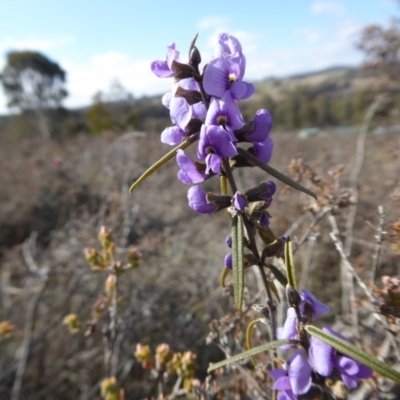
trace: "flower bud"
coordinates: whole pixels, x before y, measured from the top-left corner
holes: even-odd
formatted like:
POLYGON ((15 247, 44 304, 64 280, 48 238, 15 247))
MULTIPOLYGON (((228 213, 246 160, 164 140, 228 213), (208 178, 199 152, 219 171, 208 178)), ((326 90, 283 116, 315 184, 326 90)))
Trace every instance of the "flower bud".
POLYGON ((127 258, 128 262, 128 263, 127 267, 130 269, 134 269, 138 267, 140 263, 142 255, 139 250, 139 249, 135 247, 128 250, 127 258))
POLYGON ((80 328, 81 328, 81 324, 78 318, 77 314, 71 313, 64 317, 63 322, 68 328, 70 332, 70 333, 74 334, 78 332, 79 332, 80 328))
POLYGON ((98 236, 98 238, 104 250, 109 251, 113 251, 115 247, 114 242, 111 235, 111 230, 110 230, 103 225, 100 229, 98 236))
POLYGON ((173 354, 170 349, 170 345, 164 343, 157 346, 155 354, 155 359, 157 368, 165 368, 166 364, 172 359, 173 354))
POLYGON ((109 378, 105 378, 101 383, 101 395, 104 400, 119 400, 120 398, 120 392, 118 383, 115 377, 111 377, 109 378))
POLYGON ((114 274, 109 274, 106 280, 105 285, 105 289, 106 297, 109 299, 111 299, 115 289, 117 281, 117 276, 114 274))
POLYGON ((13 324, 9 321, 5 320, 6 321, 0 321, 0 339, 2 339, 7 338, 11 336, 14 329, 14 328, 13 324))
POLYGON ((146 369, 151 369, 152 367, 152 361, 151 363, 152 356, 150 347, 147 345, 143 345, 139 343, 136 346, 136 350, 134 353, 134 355, 138 361, 142 363, 142 367, 146 369))

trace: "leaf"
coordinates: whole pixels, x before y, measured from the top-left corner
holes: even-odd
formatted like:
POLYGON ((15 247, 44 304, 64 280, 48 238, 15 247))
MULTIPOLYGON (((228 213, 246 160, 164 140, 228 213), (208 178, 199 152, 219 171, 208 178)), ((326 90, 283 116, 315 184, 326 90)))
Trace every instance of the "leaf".
POLYGON ((315 193, 296 182, 289 177, 283 174, 267 164, 264 163, 251 154, 246 150, 238 147, 238 153, 252 163, 256 165, 263 170, 273 176, 277 179, 289 186, 293 188, 309 195, 315 199, 318 199, 315 193))
POLYGON ((238 214, 232 218, 232 267, 233 280, 234 292, 234 300, 236 308, 240 311, 242 307, 244 286, 244 230, 243 226, 242 217, 238 214))
POLYGON ((292 288, 297 289, 295 270, 293 258, 292 243, 290 237, 288 237, 286 242, 285 245, 285 261, 286 269, 287 273, 288 283, 292 288))
POLYGON ((220 278, 220 283, 221 287, 225 287, 225 280, 230 271, 229 270, 228 268, 224 267, 221 273, 220 278))
POLYGON ((266 264, 266 267, 271 271, 274 276, 282 285, 285 288, 288 283, 288 281, 286 277, 282 272, 282 271, 278 269, 275 265, 271 264, 266 264))
POLYGON ((208 368, 208 373, 224 366, 258 354, 269 350, 274 349, 287 344, 296 342, 290 339, 289 339, 280 340, 274 341, 258 346, 234 356, 219 362, 212 365, 208 368))
POLYGON ((197 133, 191 137, 180 144, 174 148, 155 163, 142 174, 131 186, 129 190, 130 194, 144 181, 155 172, 170 160, 175 157, 177 150, 184 149, 188 147, 197 140, 198 136, 197 133))
POLYGON ((311 325, 309 325, 305 328, 309 334, 317 338, 331 346, 340 352, 349 356, 355 360, 397 383, 400 384, 400 373, 389 366, 385 363, 359 349, 351 344, 316 327, 311 325))

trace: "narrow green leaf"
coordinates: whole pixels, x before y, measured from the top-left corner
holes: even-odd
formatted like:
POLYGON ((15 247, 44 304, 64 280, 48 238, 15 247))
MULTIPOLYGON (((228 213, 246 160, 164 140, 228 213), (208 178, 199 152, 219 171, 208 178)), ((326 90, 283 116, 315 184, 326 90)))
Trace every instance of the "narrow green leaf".
POLYGON ((293 258, 292 243, 290 237, 288 237, 286 242, 285 245, 285 262, 287 274, 288 282, 289 285, 295 289, 297 289, 295 270, 293 258))
MULTIPOLYGON (((252 347, 251 343, 251 339, 254 328, 254 326, 259 322, 261 322, 265 319, 263 318, 257 318, 249 323, 246 330, 246 348, 250 351, 252 347)), ((250 356, 253 366, 256 366, 256 360, 254 356, 250 356)))
POLYGON ((175 157, 177 150, 184 149, 188 147, 197 140, 198 134, 191 137, 180 144, 174 148, 155 163, 142 174, 131 186, 129 190, 130 194, 142 183, 150 176, 170 160, 175 157))
POLYGON ((238 214, 232 218, 232 234, 231 232, 232 240, 232 270, 234 290, 234 299, 235 305, 238 310, 241 310, 243 300, 244 282, 244 231, 243 224, 241 216, 238 214))
POLYGON ((400 384, 400 373, 389 366, 385 363, 359 349, 351 344, 316 327, 309 324, 306 329, 309 334, 317 338, 331 346, 340 352, 349 356, 355 360, 397 383, 400 384))
POLYGON ((282 271, 278 269, 275 265, 271 264, 266 264, 266 267, 271 271, 274 276, 284 288, 288 283, 288 281, 286 277, 282 272, 282 271))
POLYGON ((269 350, 274 349, 287 344, 293 343, 293 340, 287 339, 283 339, 285 340, 280 340, 269 342, 251 349, 229 358, 219 362, 212 365, 208 368, 208 373, 224 366, 258 354, 269 350))
POLYGON ((238 153, 244 157, 252 163, 256 165, 263 170, 273 176, 277 179, 289 186, 293 188, 309 195, 315 199, 318 199, 315 193, 296 182, 289 177, 281 173, 269 165, 262 162, 255 157, 246 150, 238 147, 238 153))

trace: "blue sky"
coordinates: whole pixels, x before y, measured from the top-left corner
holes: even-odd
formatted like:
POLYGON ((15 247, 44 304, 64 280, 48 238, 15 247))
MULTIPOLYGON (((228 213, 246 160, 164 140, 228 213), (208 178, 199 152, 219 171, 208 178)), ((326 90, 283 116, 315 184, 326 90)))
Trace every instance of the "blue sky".
MULTIPOLYGON (((89 104, 93 95, 100 90, 107 93, 112 82, 117 80, 137 97, 165 92, 170 86, 170 82, 156 78, 148 68, 153 59, 164 59, 167 45, 175 41, 182 54, 186 54, 188 46, 195 33, 199 33, 198 46, 205 62, 211 56, 218 33, 225 31, 238 37, 247 58, 246 80, 258 80, 270 75, 279 76, 316 70, 334 65, 357 65, 362 59, 353 45, 361 28, 367 24, 376 23, 387 25, 392 17, 400 16, 400 4, 395 0, 289 0, 284 1, 254 0, 205 0, 199 1, 177 0, 173 1, 117 0, 0 0, 1 19, 0 28, 0 68, 4 67, 5 53, 10 50, 38 50, 59 63, 67 71, 69 96, 66 105, 70 107, 89 104)), ((0 90, 0 112, 6 111, 5 98, 0 90)))

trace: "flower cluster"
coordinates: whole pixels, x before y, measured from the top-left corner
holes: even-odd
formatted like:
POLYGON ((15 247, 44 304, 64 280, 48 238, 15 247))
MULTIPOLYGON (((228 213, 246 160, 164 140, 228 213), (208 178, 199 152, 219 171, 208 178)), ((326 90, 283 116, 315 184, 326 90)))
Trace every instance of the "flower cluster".
MULTIPOLYGON (((301 347, 293 352, 282 369, 271 370, 270 375, 275 381, 273 388, 279 391, 278 400, 296 399, 298 395, 306 394, 314 383, 318 382, 321 386, 322 378, 330 377, 335 369, 339 373, 343 382, 350 388, 356 388, 358 379, 370 378, 374 374, 372 370, 349 357, 336 351, 333 347, 314 337, 309 340, 304 335, 304 331, 299 328, 303 324, 309 323, 330 311, 329 307, 319 301, 308 291, 302 290, 298 304, 288 308, 286 320, 283 327, 278 329, 277 333, 278 339, 290 339, 297 340, 301 347), (308 352, 308 360, 306 355, 308 352)), ((343 340, 349 340, 329 327, 323 326, 324 331, 343 340)), ((286 345, 281 348, 287 350, 292 345, 286 345)))
MULTIPOLYGON (((177 150, 176 160, 179 166, 178 178, 185 184, 194 185, 201 183, 215 175, 226 175, 227 171, 223 163, 228 161, 232 167, 255 166, 246 156, 247 153, 264 163, 268 163, 272 155, 273 141, 269 135, 272 127, 272 118, 268 111, 263 109, 259 110, 252 121, 246 124, 236 102, 248 98, 255 92, 254 85, 243 81, 246 64, 246 60, 240 43, 236 38, 226 33, 219 34, 218 45, 214 55, 201 74, 199 68, 201 57, 199 52, 193 43, 187 65, 183 63, 174 43, 167 47, 166 61, 154 61, 151 66, 153 73, 162 78, 171 77, 175 78, 174 89, 163 96, 162 104, 169 109, 171 119, 174 125, 165 129, 161 135, 161 142, 171 145, 179 145, 187 139, 198 141, 197 152, 198 160, 194 160, 181 149, 177 150), (239 151, 239 143, 250 144, 244 153, 239 151)), ((188 193, 189 207, 200 213, 212 213, 232 205, 241 211, 252 201, 245 194, 236 193, 230 198, 210 197, 197 186, 192 186, 188 193)), ((270 203, 271 195, 267 198, 270 203)))

